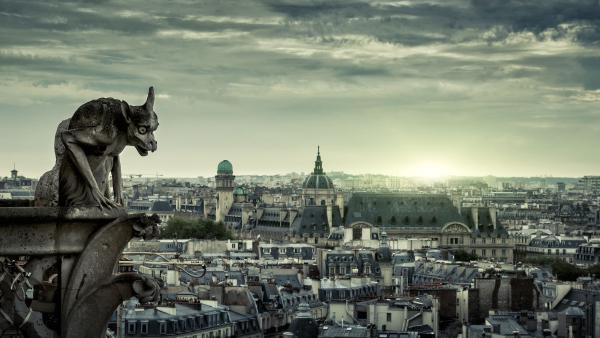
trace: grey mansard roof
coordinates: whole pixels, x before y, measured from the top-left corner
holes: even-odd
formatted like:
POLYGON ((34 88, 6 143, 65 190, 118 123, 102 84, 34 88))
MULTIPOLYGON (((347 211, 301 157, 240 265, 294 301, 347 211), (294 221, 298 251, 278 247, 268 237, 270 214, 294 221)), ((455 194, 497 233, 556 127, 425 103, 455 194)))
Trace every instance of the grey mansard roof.
POLYGON ((544 237, 537 237, 533 239, 529 242, 529 246, 533 247, 552 248, 578 248, 581 244, 585 244, 587 241, 583 238, 579 238, 581 239, 575 238, 563 239, 553 236, 548 236, 544 237))
POLYGON ((419 226, 440 227, 449 222, 460 222, 470 226, 468 218, 464 215, 459 214, 458 210, 452 203, 449 198, 444 195, 395 194, 391 193, 354 193, 349 201, 346 219, 346 226, 358 221, 365 221, 377 225, 382 224, 388 226, 419 226))
MULTIPOLYGON (((470 207, 463 209, 461 214, 446 195, 430 194, 384 193, 354 193, 348 203, 345 224, 348 226, 355 222, 361 221, 368 222, 374 225, 383 225, 387 227, 423 227, 440 228, 451 222, 460 222, 473 229, 474 223, 470 207)), ((478 208, 479 228, 483 233, 492 230, 492 220, 488 208, 478 208)))

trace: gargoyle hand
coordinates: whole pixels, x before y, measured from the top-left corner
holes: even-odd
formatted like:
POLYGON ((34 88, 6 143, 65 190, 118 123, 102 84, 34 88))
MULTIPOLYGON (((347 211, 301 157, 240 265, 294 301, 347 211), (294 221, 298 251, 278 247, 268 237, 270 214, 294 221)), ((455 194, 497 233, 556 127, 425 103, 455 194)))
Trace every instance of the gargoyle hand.
POLYGON ((107 198, 102 194, 101 194, 97 188, 96 189, 92 188, 91 191, 91 195, 94 200, 97 204, 97 205, 101 210, 118 208, 119 206, 114 202, 107 198))

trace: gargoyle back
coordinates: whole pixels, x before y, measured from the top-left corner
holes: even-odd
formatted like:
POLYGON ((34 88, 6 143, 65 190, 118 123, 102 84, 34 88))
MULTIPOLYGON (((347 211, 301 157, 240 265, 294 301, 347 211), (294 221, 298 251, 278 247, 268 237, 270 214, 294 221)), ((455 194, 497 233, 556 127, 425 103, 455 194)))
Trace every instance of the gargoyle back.
POLYGON ((126 130, 126 126, 122 110, 123 104, 127 105, 126 101, 123 101, 111 98, 102 98, 90 101, 84 104, 77 109, 74 114, 69 125, 69 129, 79 129, 102 126, 102 131, 111 131, 115 127, 122 130, 126 130))

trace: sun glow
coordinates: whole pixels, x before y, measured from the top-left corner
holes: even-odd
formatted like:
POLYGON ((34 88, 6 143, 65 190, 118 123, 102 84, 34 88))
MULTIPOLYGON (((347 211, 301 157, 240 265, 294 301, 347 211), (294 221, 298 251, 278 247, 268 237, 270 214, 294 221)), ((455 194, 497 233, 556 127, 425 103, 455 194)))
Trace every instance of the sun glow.
POLYGON ((446 166, 442 164, 436 163, 423 163, 416 166, 413 171, 413 176, 429 178, 440 178, 445 177, 450 175, 450 169, 446 166))

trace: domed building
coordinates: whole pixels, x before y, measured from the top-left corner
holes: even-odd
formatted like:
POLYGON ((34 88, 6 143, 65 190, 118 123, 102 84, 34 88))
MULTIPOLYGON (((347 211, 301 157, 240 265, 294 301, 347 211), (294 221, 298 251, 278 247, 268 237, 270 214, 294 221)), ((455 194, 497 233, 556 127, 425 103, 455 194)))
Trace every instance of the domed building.
POLYGON ((233 194, 235 203, 242 203, 247 202, 247 193, 245 189, 243 187, 239 186, 235 188, 233 194))
POLYGON ((204 217, 218 222, 222 222, 232 230, 238 230, 244 225, 248 224, 253 210, 253 204, 248 202, 246 189, 240 186, 235 187, 235 177, 233 174, 233 167, 230 161, 224 160, 218 163, 215 179, 216 197, 209 202, 204 202, 204 217))
POLYGON ((320 206, 335 205, 337 196, 333 182, 324 172, 320 153, 320 147, 318 147, 318 151, 313 172, 304 180, 302 187, 302 206, 320 206))
POLYGON ((254 234, 260 234, 262 238, 269 239, 297 241, 308 243, 314 243, 327 242, 330 234, 333 229, 342 227, 343 221, 344 200, 341 194, 338 194, 331 178, 324 173, 320 149, 318 149, 313 171, 304 180, 302 185, 300 201, 299 205, 264 205, 257 207, 254 222, 254 234))
POLYGON ((231 162, 227 160, 222 160, 218 165, 217 170, 217 174, 226 175, 233 175, 233 168, 231 162))
POLYGON ((224 160, 218 164, 217 170, 217 174, 215 177, 217 196, 216 206, 215 221, 220 222, 225 221, 225 217, 228 213, 234 201, 233 198, 234 183, 235 177, 233 174, 233 168, 231 162, 224 160))

